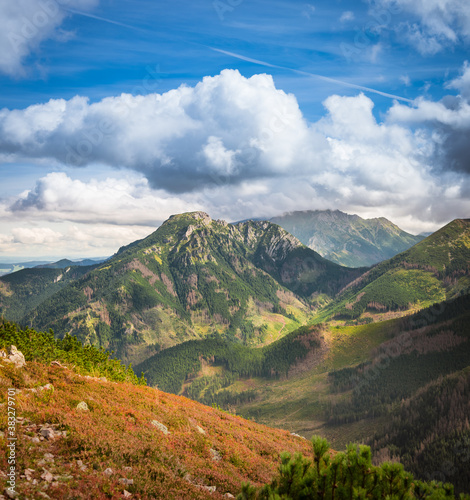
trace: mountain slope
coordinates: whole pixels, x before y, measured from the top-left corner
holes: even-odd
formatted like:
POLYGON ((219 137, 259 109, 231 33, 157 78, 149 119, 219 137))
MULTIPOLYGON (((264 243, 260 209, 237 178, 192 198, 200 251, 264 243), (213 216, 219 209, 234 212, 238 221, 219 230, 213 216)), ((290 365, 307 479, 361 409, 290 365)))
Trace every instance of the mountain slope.
POLYGON ((457 219, 408 250, 372 268, 355 281, 349 284, 338 298, 335 304, 330 305, 324 312, 324 316, 333 315, 340 318, 357 318, 366 312, 378 312, 409 309, 419 307, 425 307, 430 304, 454 297, 470 290, 470 219, 457 219))
MULTIPOLYGON (((99 500, 123 497, 126 490, 135 498, 222 499, 227 492, 237 496, 243 482, 250 481, 259 484, 270 481, 277 471, 280 454, 285 451, 311 453, 308 441, 291 435, 288 431, 272 429, 155 389, 81 374, 60 364, 45 364, 29 357, 24 368, 16 368, 0 359, 0 402, 5 405, 12 388, 16 389, 15 400, 16 417, 15 438, 16 491, 24 498, 41 498, 46 491, 49 498, 91 498, 99 500)), ((7 411, 0 414, 0 441, 5 448, 8 425, 7 411)), ((0 461, 1 470, 8 470, 7 453, 1 453, 0 461)), ((6 487, 7 478, 4 473, 0 478, 1 492, 6 487)), ((35 336, 35 332, 28 331, 27 337, 35 336)), ((93 371, 93 363, 88 363, 89 369, 93 371)))
POLYGON ((0 314, 12 321, 19 321, 27 314, 36 307, 72 282, 78 279, 88 272, 93 267, 72 267, 70 266, 64 269, 48 268, 29 268, 18 271, 0 278, 0 314))
POLYGON ((352 267, 370 266, 384 260, 388 259, 401 252, 406 250, 423 239, 423 236, 415 236, 405 232, 385 218, 363 219, 356 215, 349 215, 338 210, 334 211, 328 210, 324 211, 314 211, 294 212, 270 219, 270 221, 279 225, 295 236, 303 243, 327 259, 342 265, 352 267))
POLYGON ((331 296, 359 275, 361 271, 343 268, 322 258, 280 227, 268 222, 249 222, 231 225, 223 221, 214 221, 205 213, 195 212, 171 217, 149 237, 122 248, 115 256, 43 303, 23 320, 40 329, 52 327, 60 336, 68 332, 78 336, 80 340, 115 350, 121 359, 135 362, 142 361, 159 350, 188 340, 202 338, 211 333, 222 333, 228 338, 251 344, 270 342, 305 323, 311 314, 310 295, 323 293, 331 296))
POLYGON ((208 361, 213 370, 206 368, 195 377, 189 377, 185 385, 186 394, 210 404, 219 404, 266 425, 287 428, 306 437, 318 434, 328 438, 337 450, 352 442, 360 442, 371 445, 375 454, 383 459, 398 456, 408 469, 422 479, 451 480, 461 492, 467 490, 470 480, 467 451, 470 435, 468 424, 468 402, 470 358, 470 295, 466 294, 448 302, 436 304, 413 315, 384 322, 358 326, 324 325, 322 329, 322 345, 305 346, 306 356, 279 378, 239 374, 230 381, 230 376, 237 368, 230 370, 225 366, 217 371, 217 358, 208 361), (436 463, 445 464, 446 470, 436 468, 436 463))

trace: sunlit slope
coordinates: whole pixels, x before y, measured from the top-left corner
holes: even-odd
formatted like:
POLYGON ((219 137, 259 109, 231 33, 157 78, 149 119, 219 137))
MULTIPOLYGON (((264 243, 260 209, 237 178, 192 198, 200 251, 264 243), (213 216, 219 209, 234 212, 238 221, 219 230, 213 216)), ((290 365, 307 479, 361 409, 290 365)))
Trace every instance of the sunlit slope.
POLYGON ((356 319, 365 313, 379 313, 425 307, 437 302, 457 296, 470 290, 470 219, 459 219, 450 223, 415 246, 391 259, 379 264, 346 287, 335 303, 330 305, 321 315, 322 319, 329 317, 336 317, 344 319, 356 319))

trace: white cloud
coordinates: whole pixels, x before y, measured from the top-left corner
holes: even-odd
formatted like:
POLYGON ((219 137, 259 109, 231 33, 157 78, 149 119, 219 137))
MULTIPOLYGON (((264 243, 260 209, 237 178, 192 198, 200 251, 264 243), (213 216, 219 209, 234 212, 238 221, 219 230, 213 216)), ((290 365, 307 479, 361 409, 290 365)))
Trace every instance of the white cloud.
POLYGON ((109 256, 113 254, 122 246, 147 236, 156 228, 152 226, 138 226, 94 224, 90 225, 80 224, 73 225, 53 224, 46 226, 33 226, 25 220, 20 227, 13 228, 7 233, 0 234, 0 251, 3 255, 14 256, 20 261, 26 257, 30 259, 57 259, 65 257, 72 258, 99 257, 109 256))
POLYGON ((456 44, 461 41, 470 39, 470 3, 466 0, 379 0, 379 6, 392 12, 403 12, 413 15, 420 21, 416 23, 410 22, 403 23, 397 28, 422 55, 431 55, 441 51, 447 46, 456 44))
POLYGON ((449 95, 437 102, 422 98, 417 99, 412 107, 396 103, 388 112, 388 122, 408 126, 422 126, 424 135, 428 135, 428 143, 433 149, 433 164, 436 169, 470 173, 470 145, 468 139, 470 135, 470 67, 466 62, 463 67, 461 76, 449 82, 447 88, 456 89, 461 93, 457 96, 449 95))
POLYGON ((67 14, 65 7, 74 9, 87 10, 97 4, 99 0, 17 0, 0 2, 0 72, 15 76, 25 75, 25 59, 33 52, 37 51, 41 43, 46 39, 55 38, 61 41, 65 41, 71 35, 60 30, 60 26, 67 14))
POLYGON ((12 229, 13 243, 19 243, 25 245, 40 245, 47 244, 49 245, 58 243, 62 237, 61 233, 54 231, 49 228, 40 227, 32 228, 19 227, 12 229))
POLYGON ((406 86, 410 86, 411 84, 411 80, 409 76, 407 75, 403 75, 401 76, 400 77, 400 81, 406 86))
POLYGON ((0 153, 37 159, 51 158, 70 165, 81 166, 98 162, 117 167, 126 167, 144 173, 154 187, 174 192, 183 192, 219 182, 237 183, 248 178, 285 174, 293 163, 302 164, 305 158, 303 148, 307 141, 313 144, 321 139, 313 136, 300 111, 295 97, 275 88, 272 77, 264 74, 245 79, 238 71, 224 70, 219 76, 205 78, 194 89, 184 86, 161 95, 133 96, 125 94, 90 104, 85 97, 76 97, 68 101, 60 99, 21 110, 0 110, 0 153))
POLYGON ((90 224, 105 223, 113 224, 157 226, 171 215, 175 213, 200 209, 201 205, 195 200, 191 200, 191 196, 186 200, 150 189, 146 178, 108 178, 102 181, 92 180, 85 182, 72 179, 64 173, 56 172, 39 179, 33 188, 7 203, 3 202, 3 208, 0 212, 6 218, 16 217, 17 219, 40 220, 77 222, 90 224))
POLYGON ((457 89, 462 97, 468 102, 470 103, 470 66, 468 62, 469 61, 465 61, 462 71, 462 75, 448 83, 447 88, 450 89, 457 89))

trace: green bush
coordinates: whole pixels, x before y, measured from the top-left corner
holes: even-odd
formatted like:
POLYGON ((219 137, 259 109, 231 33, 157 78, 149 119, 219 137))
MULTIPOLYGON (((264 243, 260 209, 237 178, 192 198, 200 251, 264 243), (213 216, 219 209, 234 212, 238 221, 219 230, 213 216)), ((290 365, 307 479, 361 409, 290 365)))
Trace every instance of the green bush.
POLYGON ((30 328, 22 329, 12 322, 0 322, 0 347, 5 349, 14 344, 25 356, 26 361, 37 361, 47 363, 55 360, 70 365, 75 365, 76 370, 82 373, 97 376, 103 376, 113 381, 125 381, 141 385, 147 385, 143 376, 139 379, 135 374, 131 366, 127 367, 118 360, 110 358, 110 353, 103 349, 99 349, 91 345, 84 346, 76 337, 67 334, 61 339, 56 339, 52 330, 48 332, 39 332, 30 328))
MULTIPOLYGON (((444 484, 433 481, 428 483, 413 479, 413 475, 405 471, 401 463, 384 463, 379 466, 372 466, 370 447, 350 444, 345 452, 330 455, 328 441, 315 435, 312 439, 313 462, 298 453, 292 457, 289 453, 282 453, 278 476, 271 483, 260 488, 256 488, 249 484, 244 484, 237 500, 300 500, 315 499, 330 500, 377 499, 403 500, 414 499, 454 499, 454 487, 450 484, 444 484)), ((461 494, 459 498, 469 500, 470 496, 461 494)))

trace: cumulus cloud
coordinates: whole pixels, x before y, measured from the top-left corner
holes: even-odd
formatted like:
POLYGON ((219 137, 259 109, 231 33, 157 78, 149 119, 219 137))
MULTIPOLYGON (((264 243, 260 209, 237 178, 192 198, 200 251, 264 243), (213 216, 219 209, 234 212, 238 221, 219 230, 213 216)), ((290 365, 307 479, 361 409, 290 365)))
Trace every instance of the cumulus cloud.
POLYGON ((55 38, 62 41, 68 39, 72 34, 59 29, 67 13, 67 8, 71 8, 83 10, 88 10, 97 4, 99 0, 17 0, 0 2, 0 72, 15 76, 19 76, 25 73, 25 59, 33 52, 37 51, 41 43, 46 39, 55 38))
POLYGON ((440 52, 446 47, 470 39, 470 5, 467 0, 379 0, 376 4, 395 13, 403 11, 416 17, 418 22, 411 22, 401 23, 398 27, 399 32, 424 55, 430 55, 440 52))
POLYGON ((269 175, 285 175, 293 164, 302 165, 305 161, 304 144, 310 144, 312 149, 321 138, 315 137, 304 120, 294 96, 277 89, 271 76, 263 74, 246 79, 235 70, 224 70, 219 76, 205 78, 194 88, 183 86, 161 95, 132 96, 125 94, 90 104, 85 97, 76 97, 68 101, 60 99, 18 110, 0 110, 0 153, 32 158, 53 158, 68 165, 82 166, 98 162, 117 167, 126 167, 144 173, 154 187, 174 192, 184 192, 197 189, 210 183, 237 183, 243 180, 269 175))
POLYGON ((24 222, 20 227, 13 228, 8 234, 0 232, 0 252, 5 255, 14 255, 20 260, 25 257, 36 259, 56 259, 66 256, 70 258, 99 257, 109 256, 116 252, 119 247, 148 236, 156 227, 120 225, 122 226, 97 224, 89 225, 80 224, 68 226, 58 224, 51 226, 31 226, 28 222, 24 222))

